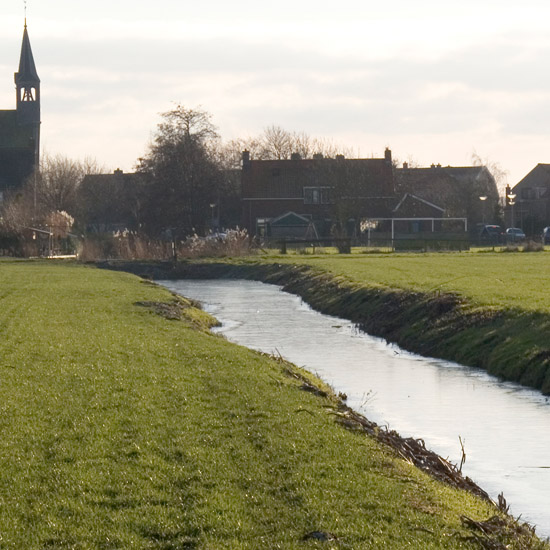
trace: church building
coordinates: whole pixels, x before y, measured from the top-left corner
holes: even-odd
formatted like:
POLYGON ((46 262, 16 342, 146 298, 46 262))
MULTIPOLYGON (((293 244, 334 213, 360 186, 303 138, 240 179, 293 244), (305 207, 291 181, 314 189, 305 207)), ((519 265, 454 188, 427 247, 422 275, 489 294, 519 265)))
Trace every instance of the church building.
POLYGON ((14 74, 16 91, 16 110, 0 110, 0 204, 10 191, 21 186, 25 180, 39 164, 40 131, 40 83, 35 64, 25 21, 19 66, 19 70, 14 74))

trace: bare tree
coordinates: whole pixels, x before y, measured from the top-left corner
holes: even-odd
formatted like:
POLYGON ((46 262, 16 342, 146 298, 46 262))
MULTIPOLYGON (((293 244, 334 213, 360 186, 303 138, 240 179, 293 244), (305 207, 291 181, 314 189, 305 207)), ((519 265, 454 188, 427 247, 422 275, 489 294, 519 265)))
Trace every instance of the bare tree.
POLYGON ((507 183, 508 171, 502 168, 500 164, 492 161, 488 158, 483 158, 474 150, 471 157, 472 163, 473 166, 484 167, 489 171, 493 178, 498 191, 501 196, 505 195, 505 190, 507 183))
POLYGON ((304 132, 290 132, 278 126, 273 125, 266 128, 263 133, 255 137, 237 139, 230 141, 223 146, 224 165, 228 168, 236 169, 240 167, 242 151, 249 151, 252 159, 257 160, 285 160, 290 159, 293 153, 297 153, 303 158, 311 158, 316 155, 322 155, 323 157, 334 158, 339 154, 350 156, 354 155, 352 149, 338 146, 330 140, 313 137, 304 132))
POLYGON ((180 104, 176 104, 175 108, 161 114, 163 121, 158 126, 158 131, 155 139, 155 143, 160 145, 164 142, 172 142, 177 140, 186 139, 194 141, 204 146, 208 145, 220 138, 212 121, 212 115, 204 110, 199 106, 194 109, 189 109, 180 104))
POLYGON ((10 226, 19 228, 44 224, 49 216, 57 212, 65 212, 72 218, 78 216, 77 190, 86 174, 91 173, 98 173, 103 169, 95 160, 87 158, 82 161, 74 160, 62 155, 54 155, 44 154, 42 158, 39 168, 32 174, 21 189, 10 196, 3 206, 3 215, 6 221, 10 226))
POLYGON ((53 156, 47 155, 42 158, 39 170, 31 177, 30 184, 32 184, 35 201, 35 205, 42 210, 49 212, 61 211, 74 212, 76 208, 76 191, 84 175, 84 171, 83 167, 79 162, 60 155, 53 156))
POLYGON ((262 156, 265 158, 276 160, 288 159, 294 151, 293 150, 294 142, 293 135, 280 127, 273 125, 265 129, 261 140, 263 149, 262 156))
POLYGON ((227 170, 239 170, 241 166, 242 156, 243 151, 249 151, 251 158, 262 160, 267 160, 262 158, 263 152, 262 145, 257 138, 237 138, 222 144, 219 151, 220 155, 219 159, 222 166, 227 170))
POLYGON ((303 158, 311 158, 315 155, 321 155, 328 158, 334 158, 338 155, 342 155, 350 157, 354 155, 351 148, 338 145, 329 139, 312 137, 303 132, 294 132, 291 134, 292 148, 294 153, 298 153, 303 158))
POLYGON ((24 228, 33 224, 35 216, 35 211, 33 197, 33 193, 27 193, 23 191, 11 195, 7 200, 2 203, 2 207, 0 211, 0 218, 2 221, 2 228, 6 231, 19 232, 24 228))

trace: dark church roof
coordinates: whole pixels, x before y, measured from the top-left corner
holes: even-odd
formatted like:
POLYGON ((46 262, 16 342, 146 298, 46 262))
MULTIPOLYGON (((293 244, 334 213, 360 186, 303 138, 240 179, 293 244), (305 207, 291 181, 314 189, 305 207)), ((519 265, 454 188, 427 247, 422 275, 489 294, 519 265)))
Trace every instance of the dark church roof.
POLYGON ((0 110, 0 149, 8 148, 11 149, 15 149, 34 148, 33 137, 33 128, 28 125, 19 125, 17 122, 17 110, 0 110))
POLYGON ((19 71, 15 75, 15 82, 17 83, 40 82, 37 72, 32 52, 26 24, 25 24, 22 44, 19 67, 19 71))

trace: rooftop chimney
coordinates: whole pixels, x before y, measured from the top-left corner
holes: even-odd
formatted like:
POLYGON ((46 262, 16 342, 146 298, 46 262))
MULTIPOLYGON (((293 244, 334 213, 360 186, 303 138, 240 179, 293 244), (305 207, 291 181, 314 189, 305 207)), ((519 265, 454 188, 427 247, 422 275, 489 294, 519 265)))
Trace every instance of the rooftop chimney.
POLYGON ((387 163, 390 164, 392 163, 392 153, 390 149, 386 147, 384 156, 387 163))

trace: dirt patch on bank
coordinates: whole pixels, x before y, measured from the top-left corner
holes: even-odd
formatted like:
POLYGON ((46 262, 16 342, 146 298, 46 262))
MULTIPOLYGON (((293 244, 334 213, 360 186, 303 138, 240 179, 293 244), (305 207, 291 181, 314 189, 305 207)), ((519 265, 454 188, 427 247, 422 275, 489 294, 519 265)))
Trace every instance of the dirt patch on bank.
POLYGON ((152 301, 136 302, 135 305, 146 308, 163 317, 169 320, 181 320, 183 317, 183 310, 190 306, 188 306, 177 300, 173 300, 172 302, 156 302, 152 301))

